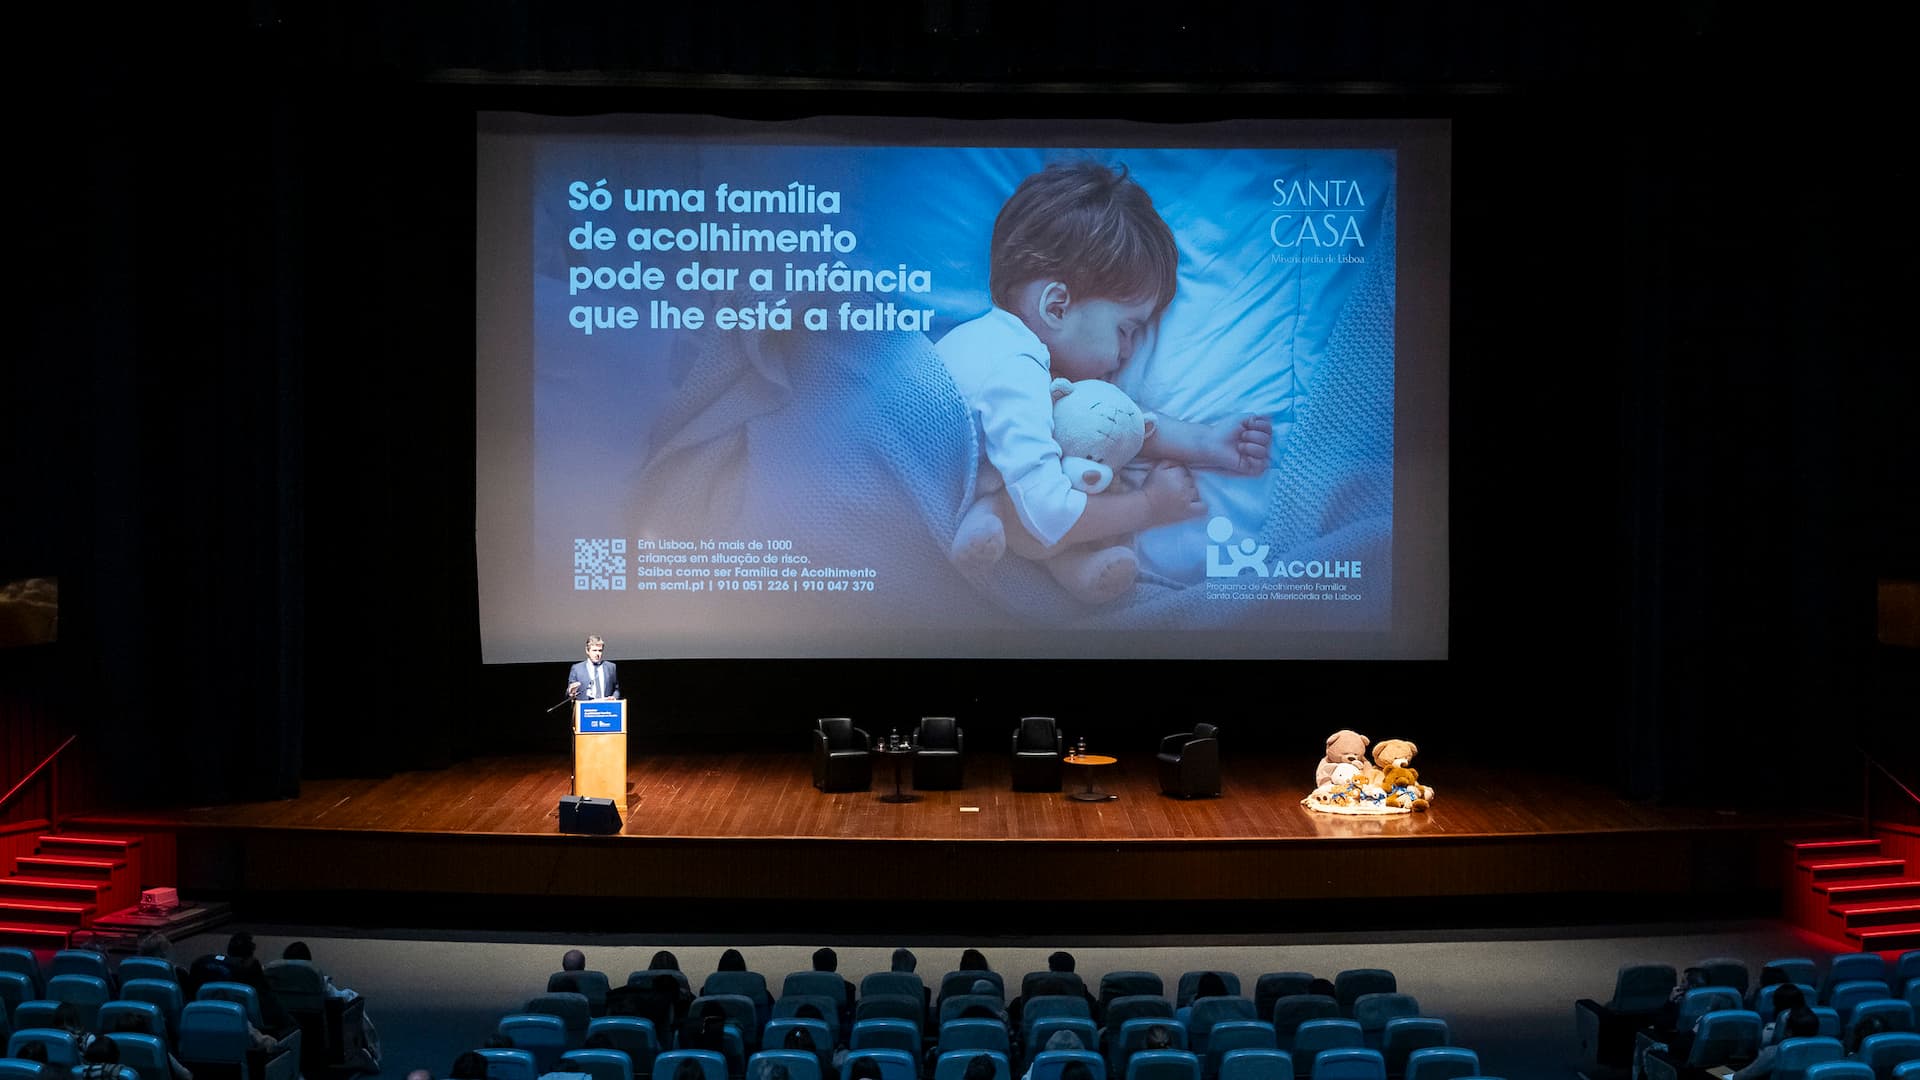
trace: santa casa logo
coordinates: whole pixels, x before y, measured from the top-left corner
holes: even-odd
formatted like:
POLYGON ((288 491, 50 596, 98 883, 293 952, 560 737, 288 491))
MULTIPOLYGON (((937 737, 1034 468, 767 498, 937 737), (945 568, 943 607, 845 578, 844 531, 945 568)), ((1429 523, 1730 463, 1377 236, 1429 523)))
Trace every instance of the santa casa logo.
POLYGON ((1270 547, 1250 536, 1241 538, 1237 544, 1230 544, 1235 530, 1231 519, 1218 515, 1209 521, 1206 531, 1210 542, 1207 546, 1206 573, 1207 578, 1234 578, 1249 572, 1259 578, 1318 578, 1358 580, 1362 577, 1362 560, 1285 560, 1270 558, 1270 547))

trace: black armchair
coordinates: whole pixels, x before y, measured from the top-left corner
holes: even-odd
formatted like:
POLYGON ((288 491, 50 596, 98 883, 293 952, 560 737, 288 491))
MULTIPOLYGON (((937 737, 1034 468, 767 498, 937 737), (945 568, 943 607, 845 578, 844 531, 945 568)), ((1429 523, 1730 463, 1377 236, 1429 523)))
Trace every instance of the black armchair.
POLYGON ((950 790, 963 788, 964 734, 953 717, 923 717, 914 735, 913 787, 924 790, 950 790))
POLYGON ((848 718, 824 718, 818 720, 813 735, 813 784, 822 791, 864 791, 871 787, 870 737, 867 732, 854 726, 848 718))
POLYGON ((1157 758, 1162 793, 1184 798, 1218 796, 1222 790, 1217 733, 1215 725, 1200 723, 1189 733, 1175 734, 1162 739, 1157 758))
POLYGON ((1013 789, 1020 791, 1060 791, 1062 786, 1062 740, 1054 718, 1035 716, 1021 719, 1012 739, 1013 757, 1011 775, 1013 789))

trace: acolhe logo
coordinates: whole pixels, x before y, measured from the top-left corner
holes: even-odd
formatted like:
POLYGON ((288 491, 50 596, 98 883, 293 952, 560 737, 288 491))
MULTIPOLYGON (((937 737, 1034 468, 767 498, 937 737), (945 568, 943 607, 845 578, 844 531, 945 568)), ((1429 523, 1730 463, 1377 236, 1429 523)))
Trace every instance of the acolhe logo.
POLYGON ((1206 531, 1210 542, 1207 546, 1206 571, 1207 578, 1236 578, 1249 571, 1257 578, 1319 578, 1359 580, 1362 576, 1362 560, 1270 560, 1270 545, 1260 543, 1252 536, 1243 537, 1237 544, 1231 544, 1235 529, 1232 521, 1224 516, 1216 516, 1209 521, 1206 531))

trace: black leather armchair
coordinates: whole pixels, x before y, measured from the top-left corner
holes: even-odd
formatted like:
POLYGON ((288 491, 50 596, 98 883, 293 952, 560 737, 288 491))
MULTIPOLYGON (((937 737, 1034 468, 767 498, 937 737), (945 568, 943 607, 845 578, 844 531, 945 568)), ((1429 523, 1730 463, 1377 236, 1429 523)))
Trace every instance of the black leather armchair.
POLYGON ((950 790, 963 788, 964 734, 953 717, 923 717, 914 735, 913 787, 924 790, 950 790))
POLYGON ((871 741, 867 732, 857 727, 848 718, 824 718, 817 721, 813 737, 813 783, 821 791, 861 791, 870 789, 872 771, 870 751, 871 741))
POLYGON ((1191 733, 1175 734, 1162 739, 1157 758, 1162 793, 1184 798, 1218 796, 1221 790, 1221 779, 1217 731, 1213 724, 1199 723, 1191 733))
POLYGON ((1012 789, 1020 791, 1060 791, 1062 786, 1062 740, 1054 718, 1036 716, 1021 718, 1012 740, 1013 757, 1011 773, 1012 789))

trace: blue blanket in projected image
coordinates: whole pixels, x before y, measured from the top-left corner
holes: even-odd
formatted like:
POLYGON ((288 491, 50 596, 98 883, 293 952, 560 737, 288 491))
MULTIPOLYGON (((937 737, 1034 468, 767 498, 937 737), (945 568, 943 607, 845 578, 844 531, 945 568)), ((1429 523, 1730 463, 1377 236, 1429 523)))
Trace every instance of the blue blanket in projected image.
MULTIPOLYGON (((817 565, 872 566, 884 584, 870 599, 876 622, 924 627, 1020 624, 1134 630, 1169 628, 1228 629, 1273 623, 1270 605, 1209 602, 1202 587, 1186 587, 1146 572, 1134 594, 1092 611, 1067 596, 1042 566, 1010 556, 977 577, 964 576, 946 558, 954 532, 975 488, 979 448, 969 411, 926 337, 916 333, 795 332, 706 335, 654 432, 634 512, 642 534, 789 538, 817 565)), ((1348 300, 1328 341, 1327 354, 1298 405, 1293 430, 1274 468, 1257 540, 1285 558, 1366 559, 1370 594, 1390 596, 1393 364, 1393 250, 1389 238, 1348 300)), ((1203 544, 1204 518, 1184 525, 1203 544)), ((739 295, 724 303, 748 306, 760 297, 739 295)))

